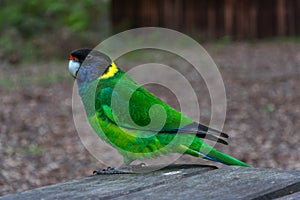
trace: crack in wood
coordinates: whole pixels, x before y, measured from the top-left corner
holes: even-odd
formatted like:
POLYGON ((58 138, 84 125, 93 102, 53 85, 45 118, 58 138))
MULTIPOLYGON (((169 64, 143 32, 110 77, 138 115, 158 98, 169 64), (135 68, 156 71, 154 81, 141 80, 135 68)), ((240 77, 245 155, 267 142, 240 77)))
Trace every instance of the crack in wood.
POLYGON ((275 191, 265 194, 259 197, 252 199, 255 200, 266 200, 278 198, 293 194, 300 191, 300 182, 298 182, 293 184, 292 184, 285 187, 281 189, 279 189, 275 191))

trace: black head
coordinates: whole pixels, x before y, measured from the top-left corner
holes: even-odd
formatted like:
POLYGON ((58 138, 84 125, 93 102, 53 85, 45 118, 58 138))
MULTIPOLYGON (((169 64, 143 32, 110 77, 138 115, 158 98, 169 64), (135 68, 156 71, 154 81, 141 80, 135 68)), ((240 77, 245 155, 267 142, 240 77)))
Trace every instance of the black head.
POLYGON ((98 78, 106 71, 108 67, 110 67, 112 62, 110 58, 106 55, 96 50, 88 49, 79 49, 71 52, 69 59, 69 70, 73 77, 77 79, 78 81, 83 82, 89 82, 94 80, 98 78))
POLYGON ((70 53, 69 60, 76 60, 80 62, 80 63, 84 63, 83 62, 88 55, 92 50, 93 49, 84 48, 83 49, 79 49, 75 50, 70 53))

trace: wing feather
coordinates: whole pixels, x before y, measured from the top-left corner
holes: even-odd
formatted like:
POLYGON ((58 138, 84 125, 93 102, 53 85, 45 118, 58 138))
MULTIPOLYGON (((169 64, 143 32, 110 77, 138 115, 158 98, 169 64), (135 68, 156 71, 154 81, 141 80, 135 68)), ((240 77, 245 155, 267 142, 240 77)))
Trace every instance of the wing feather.
MULTIPOLYGON (((229 137, 226 133, 216 130, 195 122, 185 115, 168 105, 146 89, 127 79, 122 85, 122 91, 119 91, 110 87, 102 88, 100 94, 100 98, 96 98, 102 102, 95 105, 100 105, 106 117, 111 121, 121 127, 132 130, 140 130, 152 132, 156 132, 159 134, 195 134, 197 137, 219 142, 223 144, 229 144, 220 137, 227 138, 229 137), (150 108, 157 104, 165 109, 167 116, 164 126, 158 130, 157 128, 153 127, 146 129, 142 128, 151 122, 149 114, 150 108), (124 91, 129 91, 133 88, 137 88, 132 94, 129 101, 129 106, 124 91), (118 106, 115 112, 111 107, 111 101, 114 101, 114 105, 118 106), (132 119, 128 119, 129 116, 132 119)), ((159 113, 156 116, 160 118, 159 113)))

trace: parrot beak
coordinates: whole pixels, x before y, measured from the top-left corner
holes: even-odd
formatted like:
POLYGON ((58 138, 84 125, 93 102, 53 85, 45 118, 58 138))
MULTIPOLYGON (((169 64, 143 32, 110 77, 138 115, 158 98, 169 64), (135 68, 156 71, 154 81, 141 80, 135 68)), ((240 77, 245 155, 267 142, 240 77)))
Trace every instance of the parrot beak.
POLYGON ((78 71, 80 67, 80 63, 74 60, 69 60, 69 71, 71 75, 75 78, 76 78, 78 71))

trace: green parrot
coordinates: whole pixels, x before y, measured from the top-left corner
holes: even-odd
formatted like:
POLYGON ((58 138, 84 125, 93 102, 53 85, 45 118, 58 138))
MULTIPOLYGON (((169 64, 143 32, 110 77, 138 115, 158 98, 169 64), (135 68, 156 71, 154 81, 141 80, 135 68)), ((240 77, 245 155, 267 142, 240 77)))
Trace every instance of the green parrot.
POLYGON ((251 167, 250 165, 217 150, 202 140, 205 139, 215 141, 227 145, 227 142, 223 138, 228 138, 227 134, 198 123, 170 106, 161 100, 153 94, 138 84, 123 71, 106 55, 96 50, 86 49, 79 49, 71 52, 69 59, 69 71, 77 82, 79 94, 83 102, 89 122, 96 133, 100 138, 118 150, 123 157, 125 166, 129 166, 132 161, 147 158, 153 158, 170 153, 177 153, 186 154, 229 165, 233 165, 251 167))

